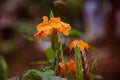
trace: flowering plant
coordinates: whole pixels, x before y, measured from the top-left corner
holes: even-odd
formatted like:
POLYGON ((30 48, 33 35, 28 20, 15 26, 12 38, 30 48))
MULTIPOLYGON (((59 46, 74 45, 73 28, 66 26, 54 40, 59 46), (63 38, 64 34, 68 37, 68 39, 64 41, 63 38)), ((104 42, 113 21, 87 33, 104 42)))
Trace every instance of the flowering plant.
POLYGON ((36 70, 30 70, 26 73, 23 75, 22 80, 94 80, 94 76, 96 69, 96 64, 97 66, 96 59, 93 63, 91 67, 91 69, 88 65, 87 57, 86 56, 86 52, 89 51, 89 45, 85 42, 81 40, 74 40, 70 43, 69 48, 70 49, 69 52, 73 52, 75 56, 74 58, 70 59, 70 60, 63 56, 63 50, 61 40, 60 34, 62 34, 66 36, 68 36, 71 29, 71 25, 64 22, 63 23, 59 17, 58 18, 54 17, 53 13, 51 11, 50 15, 50 19, 49 20, 47 16, 43 16, 43 22, 42 22, 36 26, 37 30, 37 33, 33 36, 35 36, 37 40, 39 40, 43 37, 47 37, 47 36, 51 37, 49 39, 51 42, 52 49, 55 54, 55 55, 50 61, 50 65, 44 68, 40 68, 42 69, 40 71, 36 70))

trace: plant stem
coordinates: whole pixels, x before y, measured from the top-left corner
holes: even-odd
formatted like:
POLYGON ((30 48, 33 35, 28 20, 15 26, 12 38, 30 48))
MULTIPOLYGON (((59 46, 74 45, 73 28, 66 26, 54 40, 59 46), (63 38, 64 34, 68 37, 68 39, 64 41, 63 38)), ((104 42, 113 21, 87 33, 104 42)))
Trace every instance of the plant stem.
POLYGON ((90 80, 89 77, 89 69, 87 61, 87 59, 86 55, 84 51, 82 51, 81 54, 82 62, 82 66, 84 71, 83 72, 83 76, 84 80, 90 80))
POLYGON ((77 80, 83 80, 83 72, 81 71, 82 69, 82 62, 81 57, 80 50, 78 46, 76 46, 75 48, 74 46, 75 56, 76 68, 76 74, 77 80))
POLYGON ((56 57, 55 57, 57 62, 56 63, 57 66, 57 63, 62 62, 63 62, 63 55, 62 44, 60 38, 60 36, 58 35, 56 30, 54 29, 53 33, 51 37, 51 44, 54 51, 56 55, 56 57))

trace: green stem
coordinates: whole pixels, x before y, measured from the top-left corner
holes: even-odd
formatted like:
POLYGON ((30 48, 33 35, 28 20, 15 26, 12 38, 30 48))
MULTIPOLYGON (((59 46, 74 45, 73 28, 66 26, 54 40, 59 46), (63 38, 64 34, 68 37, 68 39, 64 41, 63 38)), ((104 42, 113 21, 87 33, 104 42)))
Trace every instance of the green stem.
POLYGON ((57 63, 62 62, 63 62, 63 55, 62 44, 60 38, 61 37, 57 34, 57 30, 54 29, 53 33, 51 37, 51 42, 52 48, 54 51, 56 55, 55 59, 56 57, 56 66, 57 64, 57 63))
POLYGON ((83 72, 81 71, 82 69, 82 61, 80 53, 80 50, 78 46, 76 46, 75 48, 74 46, 75 56, 76 68, 76 72, 77 80, 83 80, 83 72))

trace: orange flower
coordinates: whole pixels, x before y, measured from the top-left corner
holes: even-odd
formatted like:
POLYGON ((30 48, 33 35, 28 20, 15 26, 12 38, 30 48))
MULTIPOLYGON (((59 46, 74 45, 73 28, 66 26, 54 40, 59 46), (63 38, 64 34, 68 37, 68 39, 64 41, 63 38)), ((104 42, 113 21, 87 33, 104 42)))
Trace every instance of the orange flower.
MULTIPOLYGON (((76 70, 76 65, 74 61, 74 60, 71 59, 67 64, 68 72, 69 73, 75 72, 76 70)), ((60 73, 59 71, 60 76, 66 76, 65 64, 64 64, 60 62, 59 64, 58 64, 60 68, 60 73)))
POLYGON ((70 48, 70 52, 76 45, 80 48, 80 51, 84 51, 84 50, 89 48, 89 45, 83 41, 81 40, 76 40, 72 41, 69 47, 70 48))
POLYGON ((69 62, 68 64, 67 62, 68 72, 69 73, 71 73, 76 71, 76 65, 74 61, 74 60, 71 59, 69 62))
POLYGON ((66 74, 65 69, 65 65, 64 64, 60 62, 58 65, 59 65, 60 69, 60 74, 59 72, 60 76, 66 76, 65 72, 66 74))
POLYGON ((51 18, 49 21, 47 16, 43 16, 43 22, 37 25, 36 27, 38 32, 34 35, 38 41, 39 40, 40 40, 41 35, 43 37, 47 37, 47 36, 52 34, 53 33, 53 29, 56 29, 57 31, 57 33, 63 33, 64 35, 68 35, 69 31, 70 29, 71 31, 71 26, 68 24, 61 21, 59 17, 57 18, 51 18))
MULTIPOLYGON (((71 74, 76 72, 76 65, 75 61, 71 59, 68 63, 67 61, 67 65, 68 73, 71 74)), ((66 75, 66 71, 65 64, 61 62, 57 65, 61 68, 60 69, 59 75, 63 77, 67 76, 66 75)), ((84 69, 82 67, 81 71, 84 72, 84 69)))
POLYGON ((43 22, 37 25, 36 27, 38 32, 33 36, 35 36, 37 40, 41 40, 40 39, 41 36, 46 37, 48 37, 46 36, 52 34, 52 27, 49 25, 48 18, 49 17, 43 16, 43 22))
POLYGON ((89 45, 83 41, 81 40, 80 39, 79 44, 80 50, 82 51, 89 48, 89 45))
POLYGON ((50 20, 50 24, 53 28, 57 30, 58 33, 63 33, 64 35, 68 35, 69 31, 70 29, 71 31, 71 26, 69 24, 62 22, 60 18, 59 17, 57 18, 51 18, 50 20))

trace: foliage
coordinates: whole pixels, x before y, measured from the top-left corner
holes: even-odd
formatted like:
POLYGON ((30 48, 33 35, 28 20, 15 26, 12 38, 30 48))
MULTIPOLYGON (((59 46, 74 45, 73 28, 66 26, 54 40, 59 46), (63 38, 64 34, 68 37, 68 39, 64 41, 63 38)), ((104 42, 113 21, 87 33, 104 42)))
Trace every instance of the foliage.
POLYGON ((27 73, 24 74, 22 80, 41 80, 40 73, 38 70, 28 70, 27 73))
POLYGON ((0 80, 7 80, 7 65, 3 57, 4 56, 0 56, 0 80))
POLYGON ((97 68, 97 60, 94 60, 93 64, 92 62, 91 73, 95 74, 94 73, 96 72, 97 68))
POLYGON ((45 53, 48 60, 49 61, 55 58, 55 53, 51 47, 47 49, 45 53))
POLYGON ((28 70, 27 73, 24 74, 22 80, 67 80, 64 78, 59 77, 61 76, 54 76, 54 71, 52 70, 48 70, 44 72, 42 72, 34 69, 32 70, 28 70))
POLYGON ((94 80, 94 75, 97 69, 97 60, 94 60, 93 64, 92 62, 91 70, 89 76, 90 76, 90 80, 94 80))
POLYGON ((75 29, 72 29, 69 33, 69 37, 79 37, 83 36, 83 33, 75 29))

